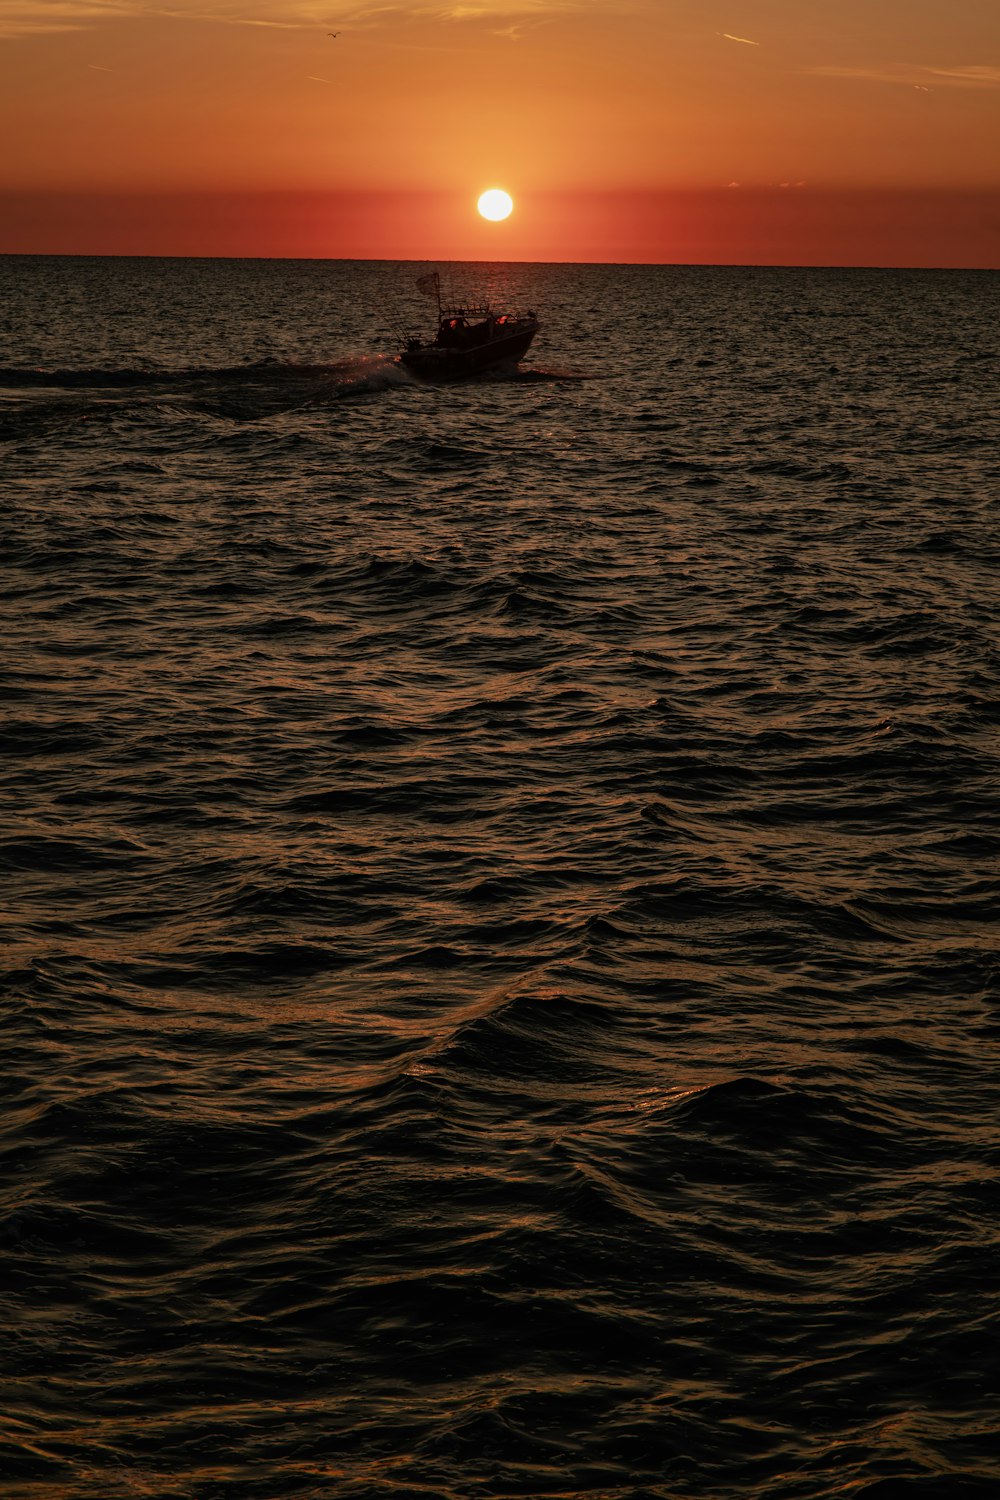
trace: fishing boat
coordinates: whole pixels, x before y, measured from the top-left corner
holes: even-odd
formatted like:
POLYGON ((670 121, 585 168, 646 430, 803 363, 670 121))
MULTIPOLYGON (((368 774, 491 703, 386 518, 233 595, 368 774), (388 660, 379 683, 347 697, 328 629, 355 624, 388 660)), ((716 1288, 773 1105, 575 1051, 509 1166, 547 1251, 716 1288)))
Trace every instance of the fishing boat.
POLYGON ((476 375, 488 369, 506 366, 512 367, 524 356, 540 326, 536 313, 498 312, 487 303, 448 307, 442 303, 439 277, 437 272, 418 278, 417 284, 419 291, 436 298, 438 311, 437 330, 433 340, 424 341, 416 337, 405 338, 399 358, 401 363, 421 378, 431 380, 456 380, 476 375))

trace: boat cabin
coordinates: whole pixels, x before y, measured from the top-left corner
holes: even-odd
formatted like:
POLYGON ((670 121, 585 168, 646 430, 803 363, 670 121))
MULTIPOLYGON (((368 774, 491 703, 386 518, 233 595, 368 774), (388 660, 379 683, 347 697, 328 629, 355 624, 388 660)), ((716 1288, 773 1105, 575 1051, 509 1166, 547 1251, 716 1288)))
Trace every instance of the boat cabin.
POLYGON ((464 349, 488 342, 494 336, 494 326, 504 320, 487 313, 480 321, 473 323, 463 312, 442 317, 434 343, 440 347, 455 349, 464 349))

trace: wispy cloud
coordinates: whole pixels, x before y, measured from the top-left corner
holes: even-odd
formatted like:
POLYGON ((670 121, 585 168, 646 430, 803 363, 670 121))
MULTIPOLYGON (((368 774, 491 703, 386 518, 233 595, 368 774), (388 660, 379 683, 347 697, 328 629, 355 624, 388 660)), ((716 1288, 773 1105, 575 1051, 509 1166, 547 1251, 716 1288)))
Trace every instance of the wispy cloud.
POLYGON ((281 30, 301 30, 325 27, 329 19, 328 8, 308 0, 293 0, 287 5, 279 6, 266 0, 174 0, 174 4, 157 4, 152 0, 133 0, 132 14, 144 16, 281 30))
POLYGON ((132 15, 136 10, 124 0, 104 2, 100 0, 4 0, 0 10, 0 38, 9 38, 33 34, 56 33, 76 30, 98 21, 132 15))
POLYGON ((805 70, 809 74, 857 81, 908 86, 929 92, 936 87, 982 88, 993 89, 1000 88, 1000 67, 988 65, 975 65, 941 68, 906 63, 873 68, 836 65, 811 67, 805 70))
POLYGON ((930 68, 930 73, 943 84, 950 84, 954 86, 1000 88, 1000 66, 975 66, 946 69, 930 68))
POLYGON ((716 34, 727 40, 747 45, 757 47, 761 46, 760 42, 743 37, 727 33, 718 33, 716 34))
POLYGON ((390 6, 362 4, 338 12, 351 25, 382 25, 395 19, 401 22, 413 20, 464 23, 471 22, 486 22, 495 28, 504 27, 497 34, 512 34, 526 23, 550 20, 559 16, 599 10, 603 0, 449 0, 397 0, 390 6))
POLYGON ((601 0, 395 0, 390 4, 326 0, 67 0, 65 0, 0 0, 0 39, 84 29, 102 21, 156 17, 291 30, 327 29, 332 23, 353 29, 378 30, 415 20, 446 22, 484 22, 507 29, 503 34, 514 36, 519 25, 597 9, 601 0))

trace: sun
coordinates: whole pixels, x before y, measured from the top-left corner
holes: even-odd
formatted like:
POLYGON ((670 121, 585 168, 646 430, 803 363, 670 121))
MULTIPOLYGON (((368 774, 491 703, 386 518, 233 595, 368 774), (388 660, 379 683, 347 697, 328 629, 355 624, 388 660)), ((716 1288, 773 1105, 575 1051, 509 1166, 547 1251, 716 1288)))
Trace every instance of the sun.
POLYGON ((501 189, 493 188, 482 193, 478 200, 478 212, 485 218, 492 221, 498 221, 508 218, 513 208, 513 200, 507 192, 501 189))

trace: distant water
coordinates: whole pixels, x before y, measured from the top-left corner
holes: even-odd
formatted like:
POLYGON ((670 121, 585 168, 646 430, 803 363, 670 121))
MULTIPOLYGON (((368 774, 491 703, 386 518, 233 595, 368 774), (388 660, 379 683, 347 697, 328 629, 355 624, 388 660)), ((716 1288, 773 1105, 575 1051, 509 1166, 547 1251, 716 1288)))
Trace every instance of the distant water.
POLYGON ((0 462, 2 466, 3 1122, 0 1458, 4 1500, 352 1500, 577 1500, 947 1500, 1000 1495, 1000 908, 998 458, 997 274, 537 266, 451 267, 455 284, 538 309, 544 327, 519 376, 434 389, 394 364, 392 328, 428 317, 413 265, 10 259, 0 262, 0 462))

